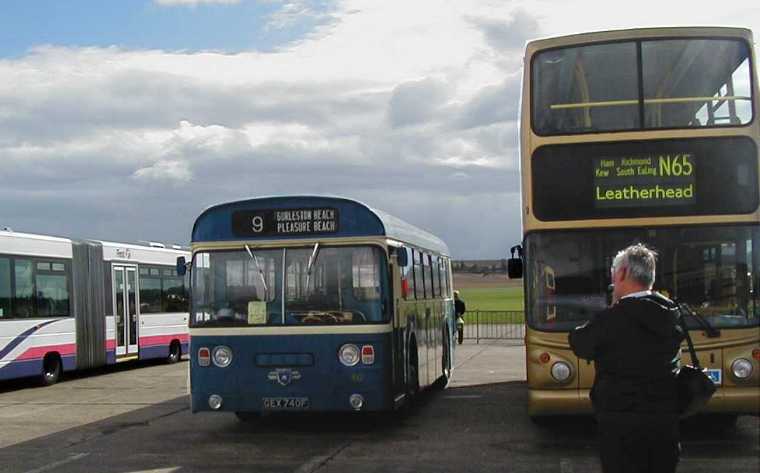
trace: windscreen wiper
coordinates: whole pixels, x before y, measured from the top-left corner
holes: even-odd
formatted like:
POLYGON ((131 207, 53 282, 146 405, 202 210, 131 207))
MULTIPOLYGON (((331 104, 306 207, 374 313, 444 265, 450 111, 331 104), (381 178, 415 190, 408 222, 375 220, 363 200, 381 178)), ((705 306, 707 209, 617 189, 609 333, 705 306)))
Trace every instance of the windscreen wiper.
POLYGON ((246 243, 245 248, 251 259, 253 260, 256 267, 260 276, 264 289, 264 299, 268 301, 269 299, 268 287, 267 285, 265 276, 256 256, 246 243))
POLYGON ((680 309, 682 314, 690 316, 694 318, 705 332, 708 338, 716 338, 720 336, 720 330, 712 326, 706 318, 701 315, 696 313, 687 303, 679 302, 678 305, 680 309))
POLYGON ((319 250, 319 242, 315 243, 315 244, 307 265, 306 278, 306 283, 305 287, 308 292, 310 278, 313 266, 315 263, 318 256, 319 250))

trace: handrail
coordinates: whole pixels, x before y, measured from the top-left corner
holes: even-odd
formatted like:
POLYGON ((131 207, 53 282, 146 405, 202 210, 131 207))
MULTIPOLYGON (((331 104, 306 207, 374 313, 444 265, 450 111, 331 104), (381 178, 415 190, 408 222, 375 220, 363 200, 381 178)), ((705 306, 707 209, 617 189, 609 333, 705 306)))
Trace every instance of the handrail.
MULTIPOLYGON (((723 96, 721 97, 683 97, 661 98, 644 99, 644 104, 659 104, 682 103, 717 101, 750 101, 752 97, 742 96, 723 96)), ((548 106, 552 110, 587 108, 618 106, 623 106, 638 105, 638 100, 631 99, 629 100, 617 100, 593 102, 555 104, 548 106)))

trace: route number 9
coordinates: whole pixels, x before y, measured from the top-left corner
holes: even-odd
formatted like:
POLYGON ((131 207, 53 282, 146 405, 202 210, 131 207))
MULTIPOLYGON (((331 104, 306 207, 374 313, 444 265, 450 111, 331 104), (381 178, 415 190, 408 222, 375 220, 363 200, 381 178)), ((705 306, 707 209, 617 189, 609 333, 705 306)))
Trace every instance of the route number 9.
POLYGON ((263 231, 264 227, 264 222, 263 217, 259 216, 254 216, 251 220, 251 227, 254 233, 260 233, 263 231))

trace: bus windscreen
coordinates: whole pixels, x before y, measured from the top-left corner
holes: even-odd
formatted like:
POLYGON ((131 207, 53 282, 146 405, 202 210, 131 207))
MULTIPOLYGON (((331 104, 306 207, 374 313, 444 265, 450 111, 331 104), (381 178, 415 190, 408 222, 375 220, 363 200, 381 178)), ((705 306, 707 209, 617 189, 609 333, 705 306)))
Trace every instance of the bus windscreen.
POLYGON ((534 210, 537 217, 543 221, 670 216, 743 214, 754 212, 758 206, 757 148, 750 139, 739 137, 724 138, 663 140, 639 142, 597 143, 546 146, 538 149, 533 156, 532 163, 534 210))
MULTIPOLYGON (((760 301, 758 297, 758 275, 760 260, 760 226, 727 225, 714 227, 694 226, 659 228, 639 228, 580 231, 551 231, 530 233, 526 238, 525 247, 528 264, 526 268, 526 304, 529 325, 537 330, 568 331, 581 324, 606 307, 609 302, 610 267, 617 251, 631 244, 641 242, 658 252, 654 290, 687 304, 717 329, 757 327, 760 322, 760 301)), ((696 320, 688 319, 686 323, 697 328, 696 320)))

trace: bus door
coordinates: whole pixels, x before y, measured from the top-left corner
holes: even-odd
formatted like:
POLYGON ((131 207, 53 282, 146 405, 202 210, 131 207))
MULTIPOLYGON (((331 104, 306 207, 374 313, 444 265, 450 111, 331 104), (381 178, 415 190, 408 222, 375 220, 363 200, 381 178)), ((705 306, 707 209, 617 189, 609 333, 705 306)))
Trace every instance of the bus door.
POLYGON ((116 346, 116 356, 123 356, 138 355, 138 332, 139 306, 137 302, 138 287, 137 270, 136 266, 114 264, 113 269, 113 298, 115 306, 116 346))

